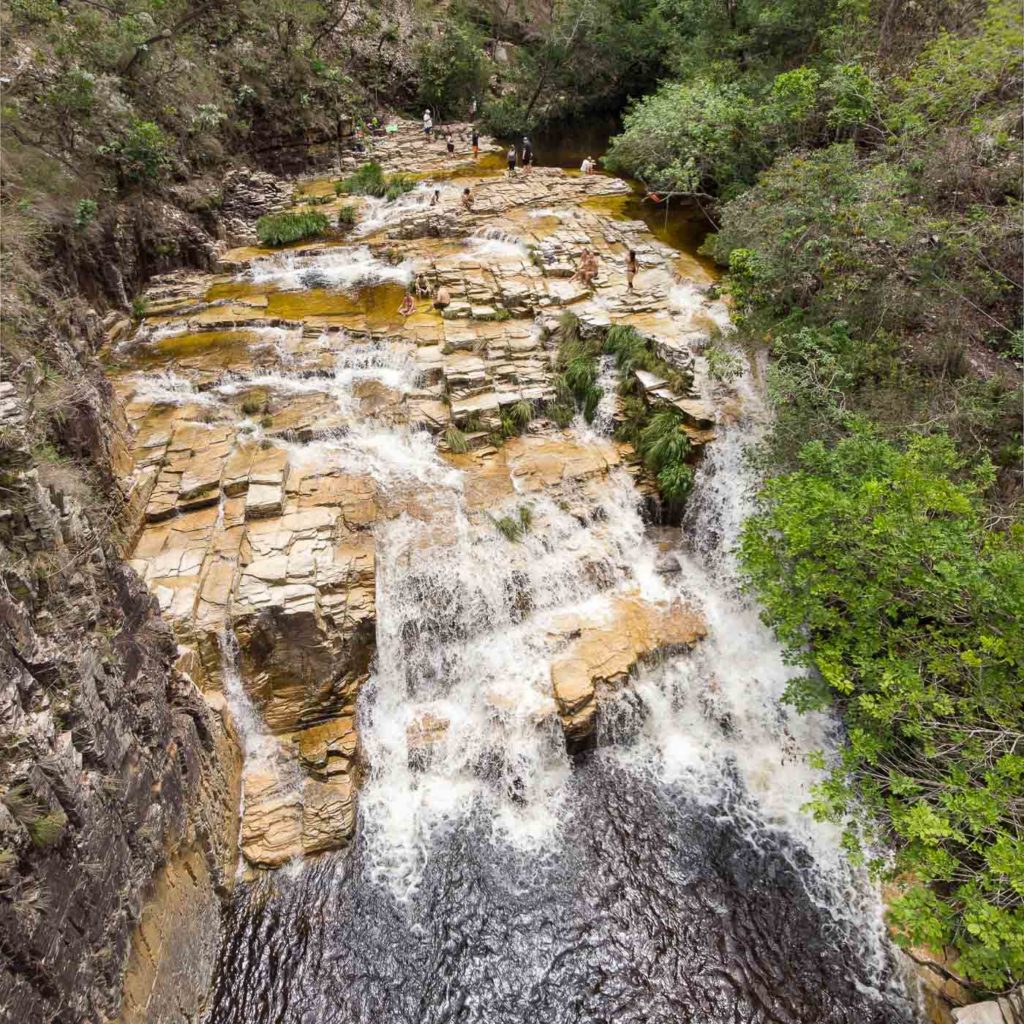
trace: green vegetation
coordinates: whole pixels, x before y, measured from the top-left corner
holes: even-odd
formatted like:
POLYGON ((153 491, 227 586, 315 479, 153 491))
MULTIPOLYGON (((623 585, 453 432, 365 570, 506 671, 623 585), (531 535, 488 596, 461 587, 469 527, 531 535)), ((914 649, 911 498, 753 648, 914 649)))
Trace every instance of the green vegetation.
POLYGON ((629 97, 654 86, 660 76, 670 69, 673 50, 669 42, 665 0, 638 0, 629 4, 614 0, 557 0, 541 10, 521 3, 486 2, 461 5, 464 18, 482 27, 490 36, 519 42, 513 65, 496 67, 507 85, 501 97, 488 101, 483 110, 485 123, 499 136, 514 136, 541 123, 564 120, 591 109, 616 109, 629 97))
POLYGON ((742 542, 743 561, 771 622, 793 661, 809 672, 790 684, 789 699, 801 710, 838 706, 846 721, 850 738, 813 804, 816 815, 845 824, 851 850, 868 849, 879 836, 895 847, 899 896, 891 902, 890 917, 899 937, 911 944, 959 950, 958 970, 995 991, 1024 973, 1024 852, 1020 813, 1024 768, 1024 710, 1019 686, 1024 670, 1024 532, 1018 527, 1007 534, 987 529, 984 495, 995 477, 991 464, 964 459, 948 436, 912 436, 899 446, 860 424, 833 446, 813 441, 801 450, 796 471, 770 479, 762 497, 762 510, 747 523, 742 542))
POLYGON ((487 74, 484 63, 481 33, 465 20, 457 20, 446 24, 443 34, 422 44, 418 52, 419 102, 433 111, 435 119, 444 118, 450 120, 466 114, 472 98, 483 94, 487 84, 487 74))
POLYGON ((357 212, 354 206, 349 205, 340 208, 337 213, 337 225, 340 230, 347 231, 354 227, 357 221, 357 212))
POLYGON ((443 440, 449 451, 454 454, 465 454, 469 449, 468 441, 465 434, 454 425, 449 425, 443 433, 443 440))
POLYGON ((64 834, 67 818, 63 811, 58 808, 38 817, 27 827, 33 844, 40 849, 55 845, 59 843, 64 834))
POLYGON ((656 482, 663 498, 677 509, 688 495, 693 483, 693 470, 687 463, 691 453, 691 446, 684 429, 681 414, 673 407, 659 406, 649 403, 635 377, 637 369, 652 373, 665 380, 676 393, 686 393, 689 382, 676 369, 657 356, 646 339, 628 325, 609 328, 604 341, 605 348, 615 359, 620 375, 619 393, 622 397, 622 418, 616 430, 616 435, 633 446, 656 482))
POLYGON ((74 222, 76 227, 85 228, 95 220, 98 210, 98 205, 96 201, 91 199, 80 199, 75 207, 74 222))
POLYGON ((324 214, 313 211, 271 213, 259 218, 256 225, 256 232, 261 245, 278 246, 320 236, 326 231, 329 225, 328 219, 324 214))
POLYGON ((569 310, 561 314, 557 331, 558 349, 556 363, 558 373, 554 382, 556 396, 546 409, 546 414, 560 426, 569 426, 578 405, 588 423, 593 420, 602 392, 596 383, 598 374, 598 361, 602 348, 600 339, 596 336, 586 339, 582 337, 579 319, 569 310))
POLYGON ((391 200, 415 188, 415 180, 409 175, 398 174, 386 175, 378 162, 370 161, 342 181, 335 184, 336 193, 371 196, 391 200))
POLYGON ((518 507, 515 515, 506 515, 497 518, 489 516, 492 523, 499 532, 510 542, 517 543, 529 532, 532 524, 532 509, 526 505, 518 507))

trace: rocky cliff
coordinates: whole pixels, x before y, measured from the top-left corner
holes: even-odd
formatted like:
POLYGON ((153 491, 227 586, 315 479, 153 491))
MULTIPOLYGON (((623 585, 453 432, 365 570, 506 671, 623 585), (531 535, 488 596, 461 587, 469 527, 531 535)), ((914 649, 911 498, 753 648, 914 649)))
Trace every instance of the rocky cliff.
MULTIPOLYGON (((23 273, 5 280, 5 328, 0 359, 0 880, 1 1019, 70 1021, 111 1019, 121 1006, 122 981, 131 948, 133 982, 126 1003, 142 1020, 152 1000, 194 1002, 203 982, 179 986, 177 975, 199 980, 208 976, 219 927, 219 901, 233 879, 241 766, 236 739, 221 705, 205 700, 191 678, 195 669, 160 616, 156 601, 124 559, 124 543, 133 530, 133 511, 117 481, 131 463, 123 414, 94 354, 102 343, 125 332, 130 320, 116 309, 154 269, 183 262, 208 266, 217 243, 200 218, 179 204, 157 201, 124 204, 69 248, 56 247, 52 274, 23 273), (187 903, 181 926, 164 930, 177 938, 158 949, 142 910, 155 892, 158 918, 187 903), (95 309, 115 308, 103 319, 95 309)), ((226 211, 249 219, 276 199, 266 180, 244 172, 225 181, 226 211)))

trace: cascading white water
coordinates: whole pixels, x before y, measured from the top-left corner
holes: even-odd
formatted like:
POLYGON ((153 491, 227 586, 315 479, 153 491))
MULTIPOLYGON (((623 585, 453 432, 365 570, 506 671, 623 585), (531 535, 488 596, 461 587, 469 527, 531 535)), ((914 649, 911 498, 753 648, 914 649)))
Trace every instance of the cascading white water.
POLYGON ((585 520, 551 496, 525 496, 507 508, 511 515, 528 506, 531 526, 519 542, 510 541, 487 519, 466 517, 457 489, 450 492, 448 507, 426 523, 405 517, 380 529, 378 544, 378 664, 364 707, 361 735, 372 772, 361 794, 364 836, 377 857, 381 874, 399 891, 413 889, 429 853, 432 830, 474 812, 490 815, 495 831, 518 848, 541 848, 556 838, 569 763, 551 692, 549 662, 564 642, 557 619, 571 613, 592 624, 607 614, 613 595, 632 587, 651 600, 669 596, 640 552, 644 528, 634 504, 632 483, 624 472, 609 480, 605 493, 585 520), (433 734, 417 746, 417 730, 433 734))
POLYGON ((278 253, 255 260, 248 270, 250 279, 256 284, 268 284, 283 290, 310 288, 354 289, 362 286, 387 283, 409 284, 412 274, 412 265, 407 262, 392 264, 376 258, 367 247, 343 247, 333 246, 306 253, 286 252, 278 253))
POLYGON ((430 210, 432 197, 435 190, 440 193, 439 205, 450 205, 458 201, 459 190, 456 186, 433 183, 420 183, 413 189, 391 200, 369 196, 364 199, 356 231, 357 237, 368 238, 412 215, 430 210))

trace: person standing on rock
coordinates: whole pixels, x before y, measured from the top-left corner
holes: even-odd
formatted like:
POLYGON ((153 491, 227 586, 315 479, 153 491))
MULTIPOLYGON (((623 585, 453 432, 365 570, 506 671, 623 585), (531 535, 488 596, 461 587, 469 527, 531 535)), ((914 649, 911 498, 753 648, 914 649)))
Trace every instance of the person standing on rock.
POLYGON ((425 138, 428 142, 430 140, 433 126, 433 122, 430 107, 424 110, 423 119, 423 129, 425 138))
POLYGON ((529 175, 534 161, 534 156, 532 144, 528 137, 524 135, 522 149, 522 161, 525 175, 529 175))
POLYGON ((461 198, 462 207, 468 212, 472 212, 473 206, 473 196, 470 188, 465 186, 461 198))
POLYGON ((429 206, 434 207, 438 205, 440 201, 441 194, 439 189, 435 189, 430 200, 429 206))
POLYGON ((517 154, 514 144, 510 146, 506 156, 507 159, 508 173, 509 178, 514 177, 515 174, 517 154))
POLYGON ((472 130, 471 141, 473 159, 476 160, 479 155, 479 130, 475 125, 472 130))
POLYGON ((453 136, 450 129, 446 133, 445 137, 447 153, 449 157, 454 157, 455 145, 453 136))
POLYGON ((634 292, 634 282, 638 268, 636 251, 629 249, 626 264, 626 269, 627 291, 634 292))

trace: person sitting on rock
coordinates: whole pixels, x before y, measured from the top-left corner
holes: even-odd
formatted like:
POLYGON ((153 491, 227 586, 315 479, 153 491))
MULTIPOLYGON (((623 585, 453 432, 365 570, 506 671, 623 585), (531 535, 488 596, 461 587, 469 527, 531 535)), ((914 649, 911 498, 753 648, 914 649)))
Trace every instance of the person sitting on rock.
POLYGON ((433 126, 433 122, 430 107, 424 110, 423 119, 423 128, 425 139, 429 141, 430 140, 433 126))
POLYGON ((450 130, 448 130, 445 136, 447 153, 449 157, 454 157, 455 145, 453 136, 450 130))
POLYGON ((414 299, 411 291, 407 290, 398 311, 399 315, 403 317, 407 317, 413 313, 416 309, 414 299))
POLYGON ((578 267, 576 272, 573 276, 573 280, 579 280, 585 287, 589 289, 593 287, 593 281, 596 276, 598 269, 598 260, 596 256, 589 248, 585 248, 582 253, 578 267))
POLYGON ((476 160, 479 155, 479 130, 475 125, 472 129, 471 138, 471 143, 473 159, 476 160))
POLYGON ((509 178, 514 177, 516 168, 517 154, 515 146, 511 145, 506 155, 509 178))
POLYGON ((417 277, 415 284, 415 290, 418 297, 424 299, 429 297, 430 293, 430 286, 424 274, 420 273, 417 277))
POLYGON ((582 252, 580 258, 577 268, 570 281, 579 281, 587 286, 587 275, 590 265, 591 252, 589 248, 585 247, 582 252))
POLYGON ((637 260, 637 255, 635 251, 630 249, 627 256, 626 269, 627 291, 634 292, 634 282, 637 272, 638 267, 637 260))
POLYGON ((435 189, 433 193, 429 204, 431 208, 438 205, 440 201, 441 194, 439 189, 435 189))
POLYGON ((583 160, 580 166, 580 174, 587 175, 591 174, 593 165, 591 157, 587 156, 583 160))
POLYGON ((461 198, 462 207, 468 212, 472 212, 474 199, 470 188, 465 186, 461 198))
POLYGON ((451 295, 447 288, 442 284, 437 290, 433 304, 435 309, 444 310, 451 302, 451 295))

